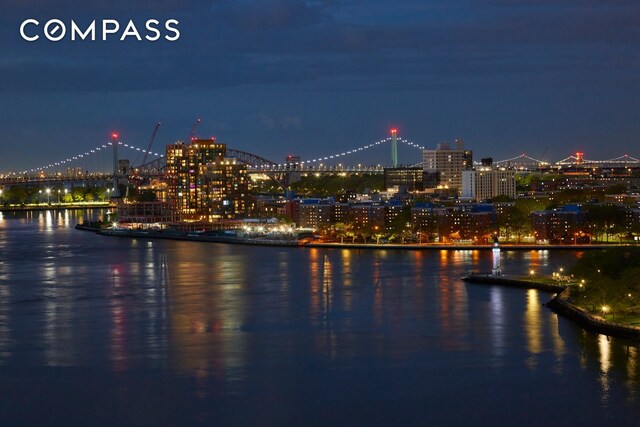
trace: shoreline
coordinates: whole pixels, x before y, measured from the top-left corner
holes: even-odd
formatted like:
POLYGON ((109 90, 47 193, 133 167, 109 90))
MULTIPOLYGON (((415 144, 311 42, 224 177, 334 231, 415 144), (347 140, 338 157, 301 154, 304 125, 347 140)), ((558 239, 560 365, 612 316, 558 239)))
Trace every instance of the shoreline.
POLYGON ((619 323, 602 319, 589 313, 585 310, 573 304, 569 300, 569 287, 565 285, 558 285, 532 281, 523 280, 500 276, 482 275, 472 273, 468 276, 463 277, 462 280, 467 283, 471 283, 503 286, 524 289, 535 289, 556 294, 545 306, 555 313, 565 317, 573 321, 586 330, 595 333, 618 338, 635 341, 640 341, 640 326, 619 323))
MULTIPOLYGON (((377 249, 382 250, 391 249, 414 250, 420 250, 424 249, 431 250, 493 250, 493 244, 479 245, 433 244, 428 243, 422 244, 386 244, 364 243, 312 243, 305 244, 306 247, 327 248, 366 249, 377 249)), ((500 243, 500 248, 502 251, 537 250, 600 250, 612 247, 631 246, 627 244, 604 244, 582 245, 540 245, 528 244, 522 245, 500 243)))
POLYGON ((9 206, 11 207, 0 206, 0 212, 3 213, 39 211, 56 210, 54 211, 63 210, 96 209, 99 208, 110 208, 110 202, 95 202, 97 203, 85 204, 57 204, 37 206, 9 206))
MULTIPOLYGON (((492 245, 466 245, 446 244, 386 244, 364 243, 310 242, 301 242, 297 240, 289 239, 244 238, 232 236, 210 236, 183 232, 169 232, 142 230, 98 229, 78 224, 74 227, 79 230, 92 231, 104 236, 174 240, 219 243, 273 246, 284 246, 309 248, 387 250, 481 250, 486 251, 494 249, 492 245)), ((528 244, 524 245, 506 244, 501 244, 499 248, 503 251, 559 250, 601 250, 613 247, 630 246, 636 246, 627 244, 602 244, 580 245, 536 245, 528 244)))

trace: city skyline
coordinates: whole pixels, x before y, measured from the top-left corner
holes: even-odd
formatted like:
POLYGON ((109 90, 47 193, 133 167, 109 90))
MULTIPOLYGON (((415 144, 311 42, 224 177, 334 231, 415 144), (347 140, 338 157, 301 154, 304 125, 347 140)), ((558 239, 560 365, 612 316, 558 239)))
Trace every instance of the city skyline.
POLYGON ((229 145, 262 155, 314 157, 320 145, 331 151, 376 141, 392 127, 426 148, 461 137, 480 156, 508 157, 524 151, 537 158, 549 147, 545 157, 558 159, 580 150, 592 158, 606 158, 606 153, 638 155, 633 150, 639 126, 633 112, 640 107, 637 52, 640 36, 633 23, 640 14, 640 6, 629 1, 583 3, 569 0, 552 4, 544 0, 512 3, 497 1, 467 2, 429 2, 405 1, 400 4, 287 0, 227 2, 137 2, 135 6, 121 1, 111 2, 108 9, 96 2, 60 1, 56 3, 36 1, 4 3, 1 32, 3 59, 0 68, 1 103, 0 169, 25 169, 106 141, 112 129, 118 129, 130 143, 144 146, 157 120, 164 122, 156 143, 165 145, 187 137, 194 118, 202 117, 201 137, 215 136, 229 145), (181 37, 177 42, 139 43, 134 41, 83 43, 41 41, 30 43, 20 39, 19 24, 26 18, 74 20, 85 25, 93 19, 112 18, 142 22, 149 18, 180 20, 181 37))

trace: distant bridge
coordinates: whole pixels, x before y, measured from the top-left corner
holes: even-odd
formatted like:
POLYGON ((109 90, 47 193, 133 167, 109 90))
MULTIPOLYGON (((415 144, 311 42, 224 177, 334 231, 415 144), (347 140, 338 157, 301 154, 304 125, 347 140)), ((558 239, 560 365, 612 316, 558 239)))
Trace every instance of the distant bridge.
MULTIPOLYGON (((227 156, 236 158, 240 162, 247 165, 250 174, 265 174, 278 182, 284 182, 287 174, 296 173, 306 174, 365 173, 382 173, 386 164, 382 164, 367 157, 366 153, 376 153, 379 159, 383 149, 386 158, 391 153, 391 164, 398 164, 398 146, 405 147, 404 164, 420 167, 422 154, 425 147, 398 136, 393 131, 391 136, 365 145, 305 160, 280 163, 250 152, 233 148, 227 148, 227 156)), ((0 185, 25 184, 37 183, 53 185, 68 182, 107 181, 113 179, 113 174, 105 171, 114 169, 114 157, 111 153, 116 147, 121 147, 136 155, 156 157, 145 164, 132 168, 131 177, 140 177, 146 179, 163 176, 166 169, 166 160, 162 154, 148 150, 115 140, 105 143, 86 151, 49 164, 18 172, 7 173, 0 175, 0 185)), ((498 166, 522 170, 535 170, 575 168, 579 169, 596 168, 635 169, 640 168, 640 160, 627 154, 612 159, 600 160, 585 159, 583 153, 577 153, 564 159, 553 162, 546 162, 524 154, 514 157, 493 162, 498 166)))

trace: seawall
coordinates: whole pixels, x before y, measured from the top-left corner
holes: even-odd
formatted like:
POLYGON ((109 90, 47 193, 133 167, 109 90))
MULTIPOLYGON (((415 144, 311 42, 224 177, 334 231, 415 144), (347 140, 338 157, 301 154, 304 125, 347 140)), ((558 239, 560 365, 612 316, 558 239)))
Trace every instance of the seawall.
POLYGON ((492 285, 496 285, 526 289, 536 289, 557 294, 545 305, 554 312, 567 318, 575 322, 585 329, 592 332, 609 336, 626 339, 634 341, 640 341, 640 327, 627 324, 622 324, 605 320, 592 315, 584 310, 572 304, 568 299, 569 291, 567 286, 515 279, 506 277, 476 274, 471 274, 461 279, 466 282, 492 285))

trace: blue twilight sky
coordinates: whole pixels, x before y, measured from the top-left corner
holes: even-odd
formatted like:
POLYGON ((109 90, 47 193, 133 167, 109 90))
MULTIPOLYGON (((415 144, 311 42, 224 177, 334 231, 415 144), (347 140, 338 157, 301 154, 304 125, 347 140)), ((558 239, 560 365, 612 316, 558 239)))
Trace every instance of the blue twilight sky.
POLYGON ((390 126, 397 126, 401 135, 426 146, 460 137, 480 156, 503 158, 526 152, 534 157, 561 158, 576 150, 585 150, 587 158, 606 158, 628 153, 640 157, 640 2, 633 0, 208 0, 105 1, 97 0, 0 0, 0 171, 35 167, 104 143, 113 128, 120 130, 124 141, 145 147, 157 120, 164 122, 157 139, 158 146, 188 137, 194 118, 201 117, 200 136, 214 135, 231 146, 280 161, 289 152, 307 158, 373 142, 385 136, 390 126), (123 24, 132 18, 143 31, 146 19, 178 19, 181 36, 177 42, 144 42, 111 40, 106 42, 25 42, 19 36, 19 25, 26 18, 74 20, 86 26, 93 19, 116 18, 123 24))

